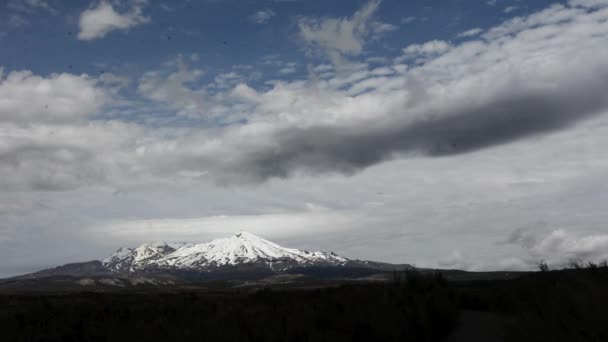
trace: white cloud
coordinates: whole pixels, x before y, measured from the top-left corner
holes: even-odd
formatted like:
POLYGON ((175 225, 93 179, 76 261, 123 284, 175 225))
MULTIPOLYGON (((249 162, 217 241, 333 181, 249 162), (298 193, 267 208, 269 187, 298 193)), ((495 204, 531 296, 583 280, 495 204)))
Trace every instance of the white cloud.
POLYGON ((374 39, 378 39, 383 35, 389 32, 397 31, 398 27, 398 26, 387 23, 377 22, 372 22, 371 25, 372 36, 374 39))
POLYGON ((172 7, 165 3, 162 3, 158 6, 160 6, 160 8, 167 12, 174 12, 175 10, 176 9, 172 7))
POLYGON ((449 51, 452 47, 451 43, 444 41, 438 40, 434 40, 421 44, 413 44, 403 49, 403 57, 410 59, 422 58, 423 60, 441 55, 449 51))
POLYGON ((595 262, 608 260, 608 234, 599 234, 583 235, 573 233, 564 229, 558 229, 543 235, 531 230, 516 230, 506 242, 520 245, 527 251, 529 260, 539 262, 537 261, 544 260, 552 266, 561 267, 567 266, 572 261, 586 262, 588 261, 595 262))
POLYGON ((243 81, 243 77, 239 74, 235 72, 230 72, 226 73, 222 73, 215 76, 214 81, 214 85, 219 88, 222 89, 233 87, 243 81))
POLYGON ((97 87, 97 81, 85 75, 78 76, 64 73, 60 74, 52 74, 47 77, 38 76, 29 71, 14 71, 4 75, 0 71, 0 118, 0 122, 9 122, 25 124, 35 122, 57 123, 74 121, 83 119, 99 110, 104 102, 106 97, 104 91, 97 87))
POLYGON ((371 0, 362 8, 355 13, 349 18, 328 18, 320 19, 304 18, 299 21, 300 34, 303 40, 311 46, 320 48, 336 64, 342 64, 344 55, 357 55, 362 52, 365 38, 369 36, 371 32, 369 22, 372 16, 375 12, 380 4, 380 0, 371 0))
POLYGON ((556 255, 562 258, 572 258, 581 259, 593 258, 594 260, 608 258, 608 234, 579 237, 574 236, 564 230, 557 230, 552 232, 547 236, 543 238, 532 247, 533 254, 545 255, 550 254, 554 256, 556 255))
POLYGON ((11 0, 8 2, 7 9, 28 14, 40 9, 48 12, 52 14, 57 14, 58 12, 53 6, 49 5, 49 2, 45 0, 11 0))
POLYGON ((413 22, 417 20, 417 17, 413 16, 409 16, 401 19, 401 23, 406 24, 412 23, 413 22))
POLYGON ((458 37, 471 37, 476 36, 483 32, 484 31, 480 28, 474 28, 466 31, 462 32, 458 34, 458 37))
MULTIPOLYGON (((522 16, 513 18, 487 31, 483 36, 487 39, 496 39, 502 36, 517 34, 526 30, 531 30, 531 32, 541 32, 533 29, 541 26, 548 28, 570 28, 570 24, 583 14, 583 20, 594 20, 593 15, 585 16, 586 10, 572 6, 568 6, 560 4, 555 4, 545 9, 527 16, 522 16), (564 24, 563 26, 559 24, 564 24)), ((600 16, 603 14, 599 12, 600 16)))
POLYGON ((10 0, 6 6, 10 14, 8 23, 10 28, 22 28, 31 25, 31 23, 28 17, 36 12, 41 10, 54 15, 58 14, 58 11, 45 0, 10 0))
POLYGON ((105 0, 101 0, 96 7, 92 7, 81 13, 79 21, 79 28, 78 39, 83 40, 91 40, 105 37, 109 33, 115 30, 127 30, 133 27, 149 22, 150 18, 143 15, 143 7, 147 4, 147 0, 134 0, 130 11, 124 13, 120 13, 115 10, 112 4, 105 0))
POLYGON ((295 73, 297 71, 297 67, 296 63, 292 62, 288 63, 285 63, 284 65, 279 71, 280 74, 287 75, 295 73))
POLYGON ((606 0, 570 0, 570 5, 575 6, 577 6, 589 8, 596 8, 607 7, 608 5, 608 1, 606 0))
POLYGON ((14 14, 9 17, 8 25, 12 28, 21 28, 30 25, 30 22, 21 15, 19 14, 14 14))
POLYGON ((257 24, 265 24, 269 22, 276 14, 273 10, 269 9, 262 9, 253 14, 248 19, 257 24))
POLYGON ((197 81, 203 76, 204 72, 199 69, 189 69, 181 57, 180 57, 168 64, 171 66, 175 66, 178 70, 168 73, 164 70, 152 71, 146 72, 140 79, 138 87, 138 92, 146 98, 162 103, 166 104, 171 108, 177 110, 179 115, 191 117, 203 117, 202 112, 205 107, 205 101, 206 93, 204 89, 193 89, 188 83, 197 81))

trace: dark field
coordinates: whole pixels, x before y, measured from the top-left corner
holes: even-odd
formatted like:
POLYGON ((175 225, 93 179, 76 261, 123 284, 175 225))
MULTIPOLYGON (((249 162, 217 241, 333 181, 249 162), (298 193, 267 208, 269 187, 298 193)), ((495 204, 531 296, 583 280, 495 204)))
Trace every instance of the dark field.
POLYGON ((311 289, 294 289, 266 288, 239 290, 218 288, 204 291, 149 292, 145 291, 38 294, 8 294, 0 296, 0 329, 4 341, 310 341, 608 341, 608 267, 594 267, 533 273, 509 280, 446 281, 440 274, 423 274, 413 271, 397 274, 391 283, 345 284, 334 287, 311 289))

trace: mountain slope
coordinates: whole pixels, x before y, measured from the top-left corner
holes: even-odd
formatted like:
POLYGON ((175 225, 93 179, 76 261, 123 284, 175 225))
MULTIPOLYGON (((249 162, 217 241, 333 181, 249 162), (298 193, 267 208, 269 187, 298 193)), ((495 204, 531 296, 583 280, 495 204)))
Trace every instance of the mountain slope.
POLYGON ((68 264, 49 269, 44 270, 37 272, 15 277, 12 278, 25 279, 34 279, 55 277, 62 276, 70 276, 74 277, 89 276, 102 276, 110 273, 102 262, 96 260, 94 261, 68 264))
POLYGON ((181 245, 172 245, 162 242, 163 243, 143 244, 136 248, 121 248, 119 249, 109 257, 102 261, 105 268, 114 271, 134 271, 137 269, 143 269, 149 266, 153 266, 159 260, 173 252, 175 252, 181 245))

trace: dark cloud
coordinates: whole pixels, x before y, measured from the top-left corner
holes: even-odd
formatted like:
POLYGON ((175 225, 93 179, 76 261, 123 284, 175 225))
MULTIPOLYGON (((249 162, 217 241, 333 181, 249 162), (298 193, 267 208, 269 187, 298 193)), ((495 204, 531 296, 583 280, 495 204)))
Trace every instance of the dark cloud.
POLYGON ((412 122, 379 122, 363 126, 319 126, 301 129, 287 129, 274 136, 273 144, 249 151, 238 170, 244 170, 253 179, 262 180, 274 177, 286 177, 296 171, 316 173, 331 172, 352 173, 380 162, 391 159, 401 154, 423 155, 437 157, 473 152, 535 136, 561 130, 599 113, 608 106, 608 98, 605 91, 608 87, 608 75, 602 75, 594 80, 569 83, 556 89, 550 90, 506 94, 501 98, 481 106, 454 108, 452 113, 429 113, 428 117, 412 122))
POLYGON ((25 142, 4 151, 0 151, 0 174, 5 176, 0 182, 0 187, 11 190, 30 189, 41 191, 61 191, 76 188, 83 185, 100 183, 104 177, 103 171, 95 161, 95 156, 91 151, 73 146, 63 145, 44 144, 32 142, 25 142), (8 175, 19 174, 19 182, 9 182, 15 178, 8 175))

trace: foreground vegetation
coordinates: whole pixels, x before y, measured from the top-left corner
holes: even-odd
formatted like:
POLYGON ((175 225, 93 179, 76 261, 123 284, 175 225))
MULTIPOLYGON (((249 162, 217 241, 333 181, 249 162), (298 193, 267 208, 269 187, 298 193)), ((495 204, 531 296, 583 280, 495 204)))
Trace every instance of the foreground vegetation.
POLYGON ((550 272, 546 267, 541 267, 541 272, 529 274, 520 278, 506 281, 478 282, 458 285, 459 309, 486 312, 500 313, 504 315, 504 328, 501 335, 503 341, 608 341, 608 318, 605 313, 608 303, 608 265, 588 263, 585 267, 573 261, 571 269, 550 272))
POLYGON ((495 341, 608 341, 608 321, 604 313, 608 303, 608 268, 604 264, 568 270, 531 273, 516 279, 449 283, 439 274, 423 274, 413 271, 396 274, 394 282, 382 284, 353 284, 332 288, 297 290, 262 289, 256 292, 220 291, 210 293, 192 292, 168 293, 87 293, 56 295, 0 295, 0 330, 5 341, 226 341, 436 341, 477 340, 469 334, 484 327, 495 341))

